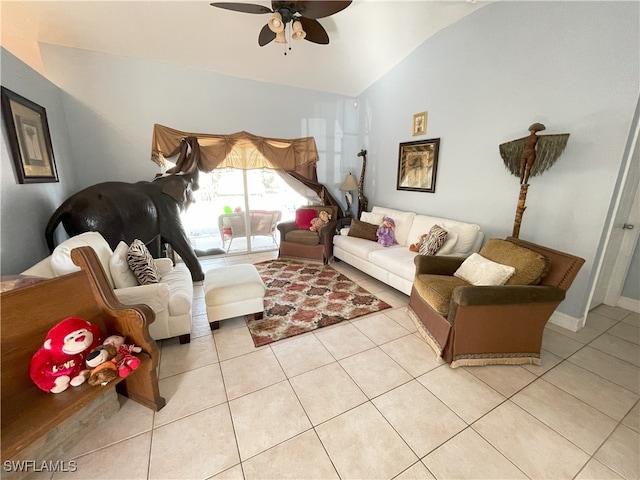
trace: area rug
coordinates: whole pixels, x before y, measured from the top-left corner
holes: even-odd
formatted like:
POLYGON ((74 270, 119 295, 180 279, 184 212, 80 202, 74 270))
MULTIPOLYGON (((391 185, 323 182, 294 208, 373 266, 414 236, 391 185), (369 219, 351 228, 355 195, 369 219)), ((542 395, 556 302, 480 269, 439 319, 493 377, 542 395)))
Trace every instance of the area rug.
POLYGON ((389 308, 390 305, 379 299, 328 265, 290 261, 277 260, 255 264, 266 286, 263 319, 246 321, 256 347, 264 345, 286 338, 389 308))

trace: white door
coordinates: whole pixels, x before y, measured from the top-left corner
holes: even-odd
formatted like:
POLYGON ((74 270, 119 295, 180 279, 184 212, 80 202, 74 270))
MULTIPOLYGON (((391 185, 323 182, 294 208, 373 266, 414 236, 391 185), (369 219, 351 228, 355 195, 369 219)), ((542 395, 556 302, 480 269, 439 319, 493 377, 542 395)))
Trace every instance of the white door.
POLYGON ((638 187, 640 180, 640 148, 639 144, 640 130, 640 125, 635 126, 633 149, 629 153, 630 159, 627 172, 617 205, 600 273, 589 308, 591 309, 603 303, 617 307, 640 233, 640 191, 638 187))

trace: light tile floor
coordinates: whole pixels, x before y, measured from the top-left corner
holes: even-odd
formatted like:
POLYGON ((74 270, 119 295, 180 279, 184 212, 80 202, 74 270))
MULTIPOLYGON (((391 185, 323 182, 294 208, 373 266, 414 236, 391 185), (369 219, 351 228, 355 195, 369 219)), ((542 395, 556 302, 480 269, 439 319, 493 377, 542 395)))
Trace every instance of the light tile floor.
MULTIPOLYGON (((84 440, 70 455, 77 463, 79 471, 66 475, 70 478, 299 479, 516 479, 520 478, 599 479, 640 478, 640 314, 602 305, 589 314, 586 327, 576 334, 551 324, 545 331, 541 366, 495 366, 452 369, 439 363, 404 311, 408 297, 340 262, 333 266, 393 306, 388 310, 255 349, 243 318, 222 321, 221 329, 212 334, 206 319, 202 286, 196 286, 191 344, 180 345, 176 340, 161 341, 160 390, 168 405, 157 414, 121 396, 121 409, 96 434, 84 440)), ((203 260, 205 270, 228 264, 273 259, 273 252, 251 255, 203 260)))

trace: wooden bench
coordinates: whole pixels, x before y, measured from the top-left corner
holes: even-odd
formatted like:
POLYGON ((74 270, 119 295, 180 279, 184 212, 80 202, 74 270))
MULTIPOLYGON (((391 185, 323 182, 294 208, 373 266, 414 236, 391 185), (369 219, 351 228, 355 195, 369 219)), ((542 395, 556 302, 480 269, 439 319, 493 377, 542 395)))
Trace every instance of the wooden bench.
POLYGON ((96 429, 94 420, 102 415, 99 405, 115 398, 117 411, 117 398, 114 388, 120 393, 157 412, 165 405, 165 399, 159 395, 157 372, 159 352, 156 342, 149 335, 148 326, 154 319, 154 312, 146 305, 125 306, 118 301, 94 252, 90 247, 79 247, 71 253, 73 261, 81 267, 81 271, 6 292, 0 295, 1 319, 1 455, 3 463, 8 460, 56 461, 87 432, 96 429), (58 322, 70 316, 77 316, 95 324, 107 335, 117 333, 125 336, 127 342, 142 347, 141 365, 125 379, 117 379, 103 387, 86 384, 55 394, 43 392, 31 380, 29 374, 30 359, 42 344, 47 333, 58 322))

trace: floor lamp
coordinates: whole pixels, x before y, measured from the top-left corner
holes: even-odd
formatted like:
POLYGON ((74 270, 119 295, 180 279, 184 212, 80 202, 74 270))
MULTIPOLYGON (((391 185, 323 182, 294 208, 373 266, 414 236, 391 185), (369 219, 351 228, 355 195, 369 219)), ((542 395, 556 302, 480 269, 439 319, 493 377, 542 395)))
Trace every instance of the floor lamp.
POLYGON ((351 192, 357 190, 358 190, 358 186, 353 175, 349 173, 339 188, 340 190, 345 192, 345 197, 347 205, 347 209, 345 213, 345 217, 353 217, 353 214, 351 210, 353 198, 351 192))

